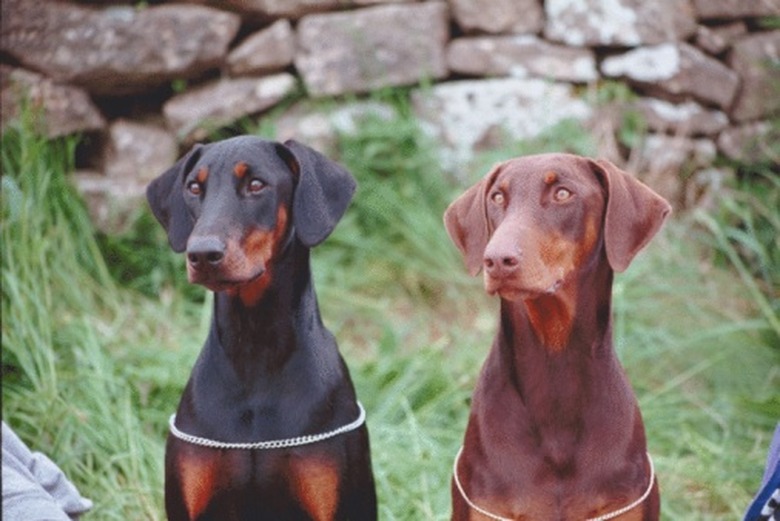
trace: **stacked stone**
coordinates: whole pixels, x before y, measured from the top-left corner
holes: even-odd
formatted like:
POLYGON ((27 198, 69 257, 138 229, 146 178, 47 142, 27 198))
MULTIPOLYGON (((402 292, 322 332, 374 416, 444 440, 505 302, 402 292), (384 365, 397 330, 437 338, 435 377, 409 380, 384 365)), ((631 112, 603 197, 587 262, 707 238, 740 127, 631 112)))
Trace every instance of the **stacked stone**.
MULTIPOLYGON (((751 161, 759 147, 746 147, 756 137, 768 138, 771 120, 780 109, 780 31, 760 24, 767 17, 780 17, 780 0, 192 0, 141 8, 112 1, 109 7, 87 2, 3 0, 0 36, 3 125, 14 119, 24 98, 43 109, 46 133, 52 137, 78 133, 94 133, 93 173, 78 176, 82 189, 96 201, 131 196, 126 208, 133 208, 147 181, 173 163, 181 148, 247 116, 260 116, 303 87, 309 98, 333 97, 340 100, 388 87, 430 84, 413 92, 414 107, 424 126, 441 145, 443 163, 453 170, 464 167, 476 150, 500 146, 510 140, 531 138, 565 118, 579 119, 590 130, 615 116, 587 96, 606 80, 624 83, 638 95, 638 101, 619 109, 641 112, 652 133, 636 153, 634 167, 680 204, 695 199, 679 172, 701 173, 700 179, 720 179, 727 173, 710 169, 716 154, 751 161)), ((281 116, 277 126, 280 139, 293 136, 326 146, 335 129, 348 129, 361 109, 388 115, 389 107, 338 102, 345 109, 323 115, 304 99, 281 116)), ((622 151, 606 138, 603 152, 619 162, 622 151)), ((105 205, 96 205, 95 214, 109 215, 105 205)))

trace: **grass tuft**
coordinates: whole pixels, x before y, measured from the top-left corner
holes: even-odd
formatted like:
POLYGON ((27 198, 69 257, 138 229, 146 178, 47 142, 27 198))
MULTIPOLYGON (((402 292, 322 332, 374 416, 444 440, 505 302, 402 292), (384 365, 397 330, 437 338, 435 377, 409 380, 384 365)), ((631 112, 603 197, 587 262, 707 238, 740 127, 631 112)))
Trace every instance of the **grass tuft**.
POLYGON ((719 208, 714 215, 699 211, 696 215, 697 220, 708 233, 709 244, 714 252, 716 262, 725 263, 735 270, 742 284, 771 328, 776 345, 780 345, 780 266, 780 179, 774 171, 760 169, 752 175, 749 182, 743 182, 741 187, 719 201, 719 208))
POLYGON ((462 262, 446 235, 442 222, 442 216, 454 192, 438 168, 434 145, 424 136, 405 101, 393 99, 398 115, 391 121, 370 114, 361 121, 357 132, 341 135, 338 142, 338 158, 358 180, 358 190, 347 214, 334 233, 315 255, 318 283, 348 294, 358 294, 364 297, 383 297, 389 294, 417 298, 426 303, 434 302, 456 286, 467 281, 460 269, 462 262))
POLYGON ((86 210, 66 179, 72 168, 76 139, 49 142, 35 134, 28 120, 2 134, 3 193, 2 198, 3 286, 2 358, 3 418, 32 448, 47 453, 95 504, 99 519, 160 519, 160 439, 145 431, 132 398, 133 390, 120 376, 116 359, 104 350, 106 333, 117 328, 126 312, 127 298, 112 280, 100 254, 86 210))

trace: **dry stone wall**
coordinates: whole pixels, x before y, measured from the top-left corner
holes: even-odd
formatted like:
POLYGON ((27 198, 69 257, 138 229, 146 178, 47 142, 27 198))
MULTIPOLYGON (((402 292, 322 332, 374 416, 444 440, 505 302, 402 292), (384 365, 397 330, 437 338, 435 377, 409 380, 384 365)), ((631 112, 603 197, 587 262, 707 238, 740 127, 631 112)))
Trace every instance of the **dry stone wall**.
POLYGON ((460 174, 476 151, 500 146, 510 140, 532 138, 563 119, 580 120, 585 130, 599 129, 601 153, 620 163, 630 159, 630 168, 657 186, 678 205, 696 203, 703 189, 721 182, 729 170, 712 168, 716 156, 754 161, 772 135, 780 104, 780 0, 183 0, 143 4, 119 0, 108 3, 47 0, 3 0, 0 22, 0 70, 3 126, 14 120, 26 100, 40 107, 44 115, 41 130, 53 137, 77 133, 91 135, 87 164, 93 170, 77 174, 78 185, 93 203, 93 213, 101 226, 116 229, 110 206, 131 210, 138 205, 145 183, 173 163, 183 149, 212 131, 248 116, 260 117, 301 87, 308 98, 334 98, 329 111, 305 98, 282 114, 277 123, 278 139, 295 137, 326 149, 337 131, 348 131, 365 111, 392 118, 392 107, 359 100, 371 91, 388 87, 427 85, 414 89, 413 106, 423 126, 440 144, 443 165, 460 174), (617 121, 625 109, 641 113, 652 134, 627 159, 604 121, 617 121), (591 101, 606 81, 626 84, 637 100, 615 108, 591 101))

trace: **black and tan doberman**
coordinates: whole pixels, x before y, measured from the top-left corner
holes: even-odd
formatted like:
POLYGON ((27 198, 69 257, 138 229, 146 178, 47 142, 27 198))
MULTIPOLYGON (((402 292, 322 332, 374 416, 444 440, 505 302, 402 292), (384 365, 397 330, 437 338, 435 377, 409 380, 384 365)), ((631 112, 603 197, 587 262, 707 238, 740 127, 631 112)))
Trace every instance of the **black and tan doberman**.
POLYGON ((658 520, 660 499, 638 403, 613 348, 611 306, 613 274, 622 271, 657 232, 671 209, 667 202, 643 184, 611 163, 565 154, 541 154, 502 162, 448 207, 444 218, 447 231, 462 253, 472 276, 483 270, 485 291, 500 298, 499 327, 474 392, 463 448, 455 460, 452 484, 453 520, 507 519, 528 521, 621 520, 658 520))
POLYGON ((211 329, 184 391, 168 437, 165 462, 165 503, 169 520, 254 520, 375 520, 377 513, 368 434, 350 377, 335 340, 322 323, 309 266, 310 249, 325 240, 347 209, 355 188, 354 179, 344 168, 308 147, 294 141, 280 143, 244 136, 196 147, 150 184, 146 193, 153 213, 167 231, 171 248, 186 253, 188 279, 215 292, 211 329))

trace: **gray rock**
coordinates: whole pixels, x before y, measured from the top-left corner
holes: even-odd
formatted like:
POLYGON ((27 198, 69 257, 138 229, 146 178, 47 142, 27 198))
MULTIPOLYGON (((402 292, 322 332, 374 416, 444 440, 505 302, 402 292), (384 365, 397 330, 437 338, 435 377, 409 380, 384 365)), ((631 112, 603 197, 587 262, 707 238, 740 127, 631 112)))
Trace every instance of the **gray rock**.
POLYGON ((305 15, 347 9, 355 7, 382 4, 415 2, 419 0, 175 0, 206 5, 221 9, 226 9, 241 14, 244 19, 255 22, 259 21, 267 23, 281 19, 296 20, 305 15))
POLYGON ((215 7, 226 8, 252 18, 267 20, 283 18, 297 19, 304 15, 333 10, 355 2, 348 0, 207 0, 206 3, 215 7))
POLYGON ((639 177, 674 205, 678 206, 684 199, 684 179, 696 170, 710 166, 717 155, 717 149, 714 142, 708 139, 692 139, 680 136, 652 135, 647 137, 641 150, 639 172, 639 177))
POLYGON ((242 117, 258 113, 272 107, 294 90, 296 83, 295 78, 287 73, 257 78, 220 79, 187 91, 170 99, 163 107, 164 114, 170 128, 174 130, 180 140, 187 141, 204 139, 211 131, 234 122, 242 117))
POLYGON ((413 97, 415 112, 422 122, 424 128, 441 146, 441 160, 444 167, 452 171, 472 159, 475 150, 509 144, 501 139, 513 140, 530 139, 564 119, 571 118, 583 120, 591 116, 591 109, 585 102, 577 98, 570 85, 551 83, 545 80, 508 78, 502 79, 450 82, 437 85, 428 90, 414 92, 413 97))
POLYGON ((37 130, 51 138, 77 133, 99 131, 105 127, 106 123, 101 113, 84 90, 71 86, 58 84, 52 80, 33 72, 0 65, 0 114, 3 128, 20 116, 22 110, 28 103, 31 109, 41 111, 41 117, 36 119, 39 125, 37 130))
POLYGON ((624 77, 634 82, 660 89, 672 95, 690 95, 706 103, 714 104, 725 110, 731 105, 739 84, 739 76, 733 71, 714 58, 708 56, 689 44, 681 42, 676 44, 671 43, 639 48, 620 55, 609 57, 602 62, 601 70, 607 77, 624 77))
POLYGON ((178 146, 175 137, 166 129, 159 125, 143 122, 121 119, 115 121, 110 125, 107 142, 104 149, 104 172, 107 177, 117 180, 125 180, 134 179, 144 184, 149 182, 168 168, 176 161, 178 154, 178 146))
POLYGON ((722 167, 706 167, 695 172, 685 183, 685 189, 683 205, 684 208, 700 208, 706 210, 710 210, 714 209, 719 196, 730 185, 736 180, 736 174, 733 169, 722 167))
POLYGON ((340 104, 333 108, 324 109, 320 106, 305 101, 295 105, 281 115, 276 122, 276 140, 283 141, 290 139, 295 139, 306 143, 316 149, 328 153, 335 153, 339 135, 350 135, 356 132, 361 121, 371 117, 389 121, 396 117, 396 111, 391 105, 370 101, 349 102, 344 104, 340 104))
POLYGON ((451 71, 465 74, 483 76, 505 76, 526 77, 531 76, 571 82, 591 82, 598 78, 594 55, 591 50, 552 44, 533 36, 505 36, 501 37, 473 37, 453 39, 447 49, 447 62, 451 71))
POLYGON ((178 156, 178 147, 173 135, 158 124, 120 119, 111 124, 103 146, 102 172, 80 170, 75 173, 74 180, 77 188, 85 201, 92 221, 99 230, 108 234, 118 234, 128 231, 138 214, 138 210, 145 204, 145 189, 149 182, 172 165, 178 156))
POLYGON ((726 157, 738 161, 749 163, 757 163, 762 161, 771 160, 776 164, 780 163, 780 158, 777 153, 777 143, 780 143, 780 130, 765 122, 756 122, 728 128, 720 134, 717 142, 718 148, 726 157))
POLYGON ((657 132, 671 133, 675 135, 694 136, 704 135, 711 136, 716 134, 728 126, 729 120, 724 112, 717 110, 709 110, 697 103, 691 101, 678 104, 674 104, 666 101, 652 98, 642 98, 634 106, 643 116, 650 129, 657 132))
POLYGON ((302 18, 298 26, 298 53, 295 59, 295 64, 302 77, 309 94, 316 96, 335 95, 367 91, 384 87, 413 84, 422 80, 444 77, 447 73, 444 50, 448 34, 447 5, 437 1, 399 6, 387 5, 331 14, 311 15, 302 18))
POLYGON ((689 0, 545 0, 546 21, 545 34, 547 38, 575 46, 633 46, 658 44, 663 42, 684 40, 695 33, 697 27, 694 12, 689 0))
POLYGON ((246 39, 228 55, 227 61, 228 69, 231 75, 258 75, 281 70, 292 64, 295 52, 295 36, 289 21, 283 18, 268 27, 251 35, 246 39))
POLYGON ((454 19, 465 32, 508 33, 537 33, 542 29, 544 21, 543 11, 539 0, 450 0, 450 4, 453 11, 454 19))
POLYGON ((696 46, 713 55, 721 54, 730 48, 733 41, 747 32, 747 27, 745 23, 740 21, 718 26, 700 26, 697 30, 695 41, 696 46))
POLYGON ((237 15, 199 6, 185 5, 164 5, 139 9, 121 6, 98 9, 86 8, 67 3, 48 0, 33 2, 22 0, 5 0, 2 28, 0 32, 0 48, 25 66, 40 71, 58 81, 77 85, 92 93, 111 96, 138 92, 176 78, 192 77, 219 65, 227 53, 227 47, 239 28, 240 20, 237 15))
POLYGON ((107 234, 120 234, 128 231, 138 214, 138 210, 144 204, 146 183, 133 178, 110 178, 98 172, 81 170, 75 172, 73 176, 75 185, 85 202, 92 222, 99 230, 107 234))
POLYGON ((728 64, 741 76, 742 84, 730 114, 733 120, 741 122, 768 116, 774 112, 780 110, 780 29, 746 36, 735 43, 728 59, 728 64))
MULTIPOLYGON (((380 4, 399 3, 406 3, 415 2, 418 0, 351 0, 356 5, 363 6, 367 6, 380 4)), ((343 5, 343 2, 340 4, 343 5)))
POLYGON ((775 16, 780 16, 780 0, 693 0, 698 17, 704 19, 736 19, 750 17, 775 16))

